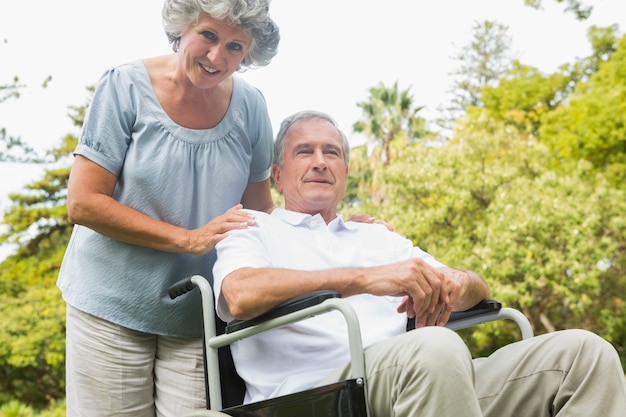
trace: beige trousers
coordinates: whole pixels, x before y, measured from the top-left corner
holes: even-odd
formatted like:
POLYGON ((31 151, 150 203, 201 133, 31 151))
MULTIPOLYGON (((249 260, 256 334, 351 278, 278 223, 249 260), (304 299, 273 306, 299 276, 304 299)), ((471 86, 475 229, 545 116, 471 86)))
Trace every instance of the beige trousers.
MULTIPOLYGON (((365 355, 370 417, 479 417, 541 417, 545 416, 572 417, 626 417, 626 380, 616 352, 610 344, 593 333, 581 330, 570 330, 551 333, 505 346, 486 358, 471 359, 470 353, 460 337, 455 332, 439 327, 425 327, 367 348, 365 355)), ((335 371, 324 383, 334 382, 351 377, 349 366, 335 371)))
POLYGON ((66 338, 66 389, 67 417, 102 417, 106 416, 159 417, 179 417, 186 412, 205 407, 205 391, 202 338, 192 339, 157 336, 134 331, 97 318, 67 305, 66 338))

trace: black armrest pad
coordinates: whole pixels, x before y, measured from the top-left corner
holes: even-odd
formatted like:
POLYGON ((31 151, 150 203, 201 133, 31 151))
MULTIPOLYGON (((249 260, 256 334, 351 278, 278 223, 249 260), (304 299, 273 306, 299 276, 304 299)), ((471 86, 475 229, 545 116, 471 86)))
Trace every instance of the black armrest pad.
POLYGON ((473 307, 467 310, 463 311, 456 312, 452 312, 449 321, 450 322, 491 312, 498 311, 503 307, 500 302, 493 300, 483 300, 473 307))
POLYGON ((309 293, 299 297, 294 298, 259 316, 250 320, 234 320, 227 325, 225 332, 230 333, 246 328, 277 317, 283 316, 292 312, 300 310, 310 306, 316 305, 329 298, 341 298, 340 294, 333 291, 321 290, 315 292, 309 293))
MULTIPOLYGON (((461 311, 452 312, 448 322, 449 323, 470 317, 472 317, 496 311, 499 311, 502 307, 501 303, 495 300, 483 300, 477 304, 469 309, 461 311)), ((411 330, 415 328, 415 319, 413 318, 407 320, 407 331, 411 330)))

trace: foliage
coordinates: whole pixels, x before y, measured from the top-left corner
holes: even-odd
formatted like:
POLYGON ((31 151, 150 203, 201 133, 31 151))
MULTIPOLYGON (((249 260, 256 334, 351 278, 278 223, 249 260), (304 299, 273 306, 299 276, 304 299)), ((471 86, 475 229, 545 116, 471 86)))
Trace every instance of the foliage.
POLYGON ((0 103, 12 98, 18 98, 20 95, 20 90, 26 86, 21 84, 18 76, 14 76, 10 82, 5 84, 0 84, 0 103))
MULTIPOLYGON (((537 69, 507 59, 505 29, 492 22, 476 26, 478 38, 470 46, 476 53, 466 65, 464 74, 478 84, 458 84, 461 93, 474 100, 449 141, 435 144, 422 139, 431 137, 408 89, 400 92, 397 82, 389 88, 381 84, 371 89, 369 101, 356 104, 363 110, 363 119, 355 124, 355 130, 367 134, 369 141, 381 144, 382 152, 369 153, 366 145, 353 149, 348 190, 341 212, 347 217, 358 211, 386 220, 416 244, 451 266, 478 271, 486 278, 494 296, 507 305, 522 309, 533 322, 536 333, 578 327, 595 331, 614 345, 626 366, 626 180, 626 37, 617 42, 617 27, 590 29, 593 56, 563 66, 553 74, 542 74, 537 69)), ((70 163, 66 159, 76 144, 76 136, 66 135, 59 146, 39 160, 48 163, 44 176, 10 197, 12 204, 3 215, 4 228, 0 241, 19 245, 17 253, 3 261, 0 270, 0 417, 63 417, 65 307, 54 284, 71 230, 66 215, 66 194, 70 163)), ((497 323, 463 335, 476 354, 486 353, 515 338, 507 324, 497 323)), ((0 160, 34 160, 27 144, 0 129, 0 160)), ((0 102, 20 96, 18 78, 0 88, 0 102)), ((73 108, 74 125, 81 126, 86 106, 73 108)), ((572 12, 585 11, 580 1, 566 0, 572 12)), ((282 201, 273 189, 277 206, 282 201)), ((536 7, 540 0, 526 0, 536 7)))
POLYGON ((0 367, 2 376, 0 382, 0 404, 11 398, 39 407, 64 396, 65 332, 65 307, 55 284, 62 257, 72 228, 65 219, 65 211, 57 206, 47 207, 38 197, 31 200, 16 195, 11 198, 20 203, 11 207, 5 216, 5 223, 7 218, 16 219, 15 224, 10 225, 9 230, 25 230, 23 239, 17 253, 4 261, 0 270, 0 367), (32 234, 32 238, 27 240, 28 233, 32 234))
POLYGON ((39 286, 26 289, 17 297, 6 294, 0 295, 1 314, 0 341, 0 359, 2 370, 0 403, 11 398, 36 406, 46 405, 50 400, 64 397, 64 370, 65 358, 64 319, 65 307, 60 299, 58 291, 54 286, 39 286))
MULTIPOLYGON (((543 164, 548 149, 505 124, 486 121, 465 126, 456 133, 458 139, 439 149, 416 144, 381 172, 371 177, 369 186, 360 188, 377 190, 376 202, 361 194, 358 210, 382 218, 418 245, 449 265, 477 271, 486 278, 495 298, 524 311, 534 324, 536 333, 575 327, 590 329, 612 341, 626 363, 625 303, 622 295, 626 293, 626 221, 626 190, 615 188, 600 174, 594 174, 587 163, 571 164, 569 174, 556 173, 543 164)), ((500 324, 472 335, 475 352, 490 351, 507 337, 500 324)), ((346 215, 355 208, 343 207, 346 215)))
POLYGON ((19 137, 8 135, 6 128, 2 127, 0 129, 0 162, 44 162, 36 154, 35 150, 19 137))
POLYGON ((368 101, 356 103, 363 110, 363 119, 354 123, 353 128, 355 132, 364 133, 370 143, 381 143, 381 151, 380 158, 386 166, 392 158, 392 144, 396 143, 402 147, 406 144, 426 136, 425 120, 417 115, 424 107, 414 107, 413 98, 410 94, 410 89, 399 91, 397 80, 391 87, 387 87, 381 82, 378 87, 369 88, 370 95, 368 101))
MULTIPOLYGON (((587 19, 591 15, 593 8, 590 6, 586 6, 581 2, 577 0, 554 0, 558 3, 563 3, 564 1, 567 5, 564 12, 573 13, 578 20, 583 20, 587 19)), ((543 0, 524 0, 524 3, 529 6, 537 9, 542 7, 543 0)))
MULTIPOLYGON (((567 74, 559 73, 544 75, 534 67, 527 66, 515 61, 512 70, 507 76, 500 79, 497 86, 485 86, 482 91, 482 99, 485 111, 495 120, 500 120, 515 127, 519 130, 536 136, 542 116, 556 108, 567 96, 566 92, 571 79, 567 74)), ((467 109, 470 116, 480 117, 480 109, 467 109)))
MULTIPOLYGON (((500 120, 534 136, 538 135, 544 117, 569 99, 575 87, 581 85, 597 72, 601 64, 609 60, 617 48, 616 26, 601 28, 593 26, 589 30, 588 36, 593 49, 593 54, 572 64, 564 64, 554 74, 543 74, 537 68, 525 65, 517 61, 513 61, 510 70, 500 77, 496 82, 483 86, 477 95, 481 100, 481 104, 469 103, 465 108, 469 116, 475 118, 480 117, 482 110, 487 111, 489 116, 496 120, 500 120)), ((569 126, 565 124, 559 122, 559 126, 569 126)))
POLYGON ((512 60, 509 55, 511 39, 508 33, 508 27, 494 21, 487 20, 482 22, 476 22, 472 29, 472 40, 454 57, 460 64, 459 68, 454 71, 452 75, 459 76, 453 87, 457 94, 453 101, 459 109, 464 109, 470 106, 481 106, 481 92, 484 87, 493 85, 500 79, 509 72, 512 60))
MULTIPOLYGON (((77 137, 66 134, 59 146, 47 153, 51 161, 42 178, 27 185, 22 192, 10 195, 11 204, 4 213, 3 223, 6 227, 0 237, 0 241, 19 245, 17 253, 4 260, 0 272, 0 404, 6 403, 1 410, 6 415, 35 416, 39 408, 46 407, 50 402, 64 398, 65 352, 65 306, 55 285, 62 258, 73 226, 67 221, 66 204, 66 194, 69 171, 67 157, 76 145, 77 137)), ((73 119, 76 125, 82 124, 84 108, 76 108, 73 119)), ((56 406, 45 413, 50 416, 61 415, 56 406)))
POLYGON ((482 92, 485 87, 497 85, 498 80, 510 72, 513 59, 509 54, 511 39, 508 33, 508 27, 493 21, 476 22, 472 28, 472 38, 453 58, 460 64, 451 74, 454 79, 453 85, 448 92, 450 96, 449 103, 441 119, 436 122, 446 130, 451 130, 459 118, 466 112, 468 107, 482 107, 483 103, 482 92))
POLYGON ((41 410, 36 410, 32 407, 14 400, 7 403, 0 405, 0 417, 66 417, 65 406, 65 400, 54 401, 50 402, 47 407, 41 410))
POLYGON ((541 140, 548 144, 560 158, 567 160, 576 160, 583 159, 590 162, 598 170, 607 171, 612 181, 618 184, 624 184, 626 177, 626 35, 619 42, 617 48, 607 61, 599 64, 598 71, 590 77, 588 82, 579 83, 569 102, 543 117, 540 132, 541 140))
POLYGON ((592 26, 588 31, 588 37, 593 51, 591 56, 581 60, 584 64, 583 66, 586 77, 581 81, 586 81, 593 74, 598 71, 600 64, 609 60, 613 53, 617 50, 617 46, 619 41, 618 32, 618 25, 616 24, 606 27, 592 26))
MULTIPOLYGON (((5 127, 0 126, 0 161, 19 162, 42 162, 41 158, 37 156, 33 148, 23 141, 20 137, 12 136, 8 134, 5 127)), ((19 81, 19 76, 14 76, 9 83, 0 84, 0 104, 11 99, 15 99, 19 98, 21 93, 27 86, 19 81)), ((46 88, 53 78, 49 75, 42 83, 42 87, 46 88)))

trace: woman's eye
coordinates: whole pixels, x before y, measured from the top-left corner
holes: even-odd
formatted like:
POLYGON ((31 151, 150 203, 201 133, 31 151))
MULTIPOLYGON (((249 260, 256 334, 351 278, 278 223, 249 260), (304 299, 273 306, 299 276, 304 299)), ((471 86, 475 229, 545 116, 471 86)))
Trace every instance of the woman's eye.
POLYGON ((215 39, 215 34, 212 32, 208 31, 204 31, 200 34, 205 38, 209 40, 211 40, 215 39))
POLYGON ((229 44, 229 50, 230 48, 233 52, 234 51, 238 52, 243 50, 243 46, 237 43, 233 43, 229 44))

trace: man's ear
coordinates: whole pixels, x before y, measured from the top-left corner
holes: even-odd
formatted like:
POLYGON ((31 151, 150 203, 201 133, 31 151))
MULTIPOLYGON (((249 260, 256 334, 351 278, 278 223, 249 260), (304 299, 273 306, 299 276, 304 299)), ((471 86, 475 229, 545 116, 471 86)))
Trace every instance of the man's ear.
POLYGON ((280 166, 274 163, 272 166, 271 170, 274 183, 279 192, 282 192, 282 185, 281 168, 280 166))

